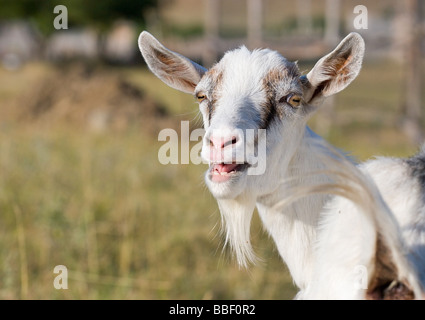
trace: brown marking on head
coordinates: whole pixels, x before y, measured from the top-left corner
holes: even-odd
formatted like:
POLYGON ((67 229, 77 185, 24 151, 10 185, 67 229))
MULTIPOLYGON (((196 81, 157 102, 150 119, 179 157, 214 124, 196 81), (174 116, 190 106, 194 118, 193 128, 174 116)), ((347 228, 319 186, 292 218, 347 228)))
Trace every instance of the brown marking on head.
POLYGON ((267 129, 272 121, 275 117, 279 117, 279 119, 283 119, 284 114, 281 109, 277 108, 276 93, 277 88, 279 83, 286 81, 292 81, 294 78, 299 79, 300 77, 298 68, 296 64, 292 62, 288 62, 285 68, 280 69, 276 68, 269 71, 264 78, 262 82, 262 88, 266 95, 266 102, 262 105, 261 122, 260 129, 267 129))
POLYGON ((209 102, 208 105, 208 115, 209 123, 211 123, 211 119, 215 109, 216 104, 219 99, 221 94, 221 90, 223 82, 223 70, 219 70, 215 67, 213 67, 207 72, 206 72, 205 76, 209 78, 210 84, 210 91, 209 93, 211 97, 209 102))
POLYGON ((399 280, 397 267, 392 260, 391 253, 383 242, 380 235, 378 234, 376 247, 375 264, 375 269, 372 278, 369 282, 368 289, 366 293, 366 299, 371 300, 411 300, 415 298, 413 292, 405 282, 399 280))
POLYGON ((285 76, 284 72, 278 69, 271 69, 268 73, 263 80, 262 86, 264 91, 266 95, 266 102, 262 106, 261 111, 261 122, 260 129, 267 129, 273 119, 277 116, 282 120, 283 114, 278 111, 276 107, 276 87, 279 82, 283 80, 285 76))

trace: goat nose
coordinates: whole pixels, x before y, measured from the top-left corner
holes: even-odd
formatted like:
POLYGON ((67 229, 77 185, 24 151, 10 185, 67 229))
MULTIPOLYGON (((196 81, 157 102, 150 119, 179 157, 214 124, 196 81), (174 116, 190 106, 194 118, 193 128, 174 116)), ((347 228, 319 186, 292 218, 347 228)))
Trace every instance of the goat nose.
POLYGON ((215 136, 211 136, 209 137, 209 141, 210 147, 212 147, 216 149, 224 149, 225 147, 235 145, 240 139, 239 135, 221 136, 217 135, 215 136))

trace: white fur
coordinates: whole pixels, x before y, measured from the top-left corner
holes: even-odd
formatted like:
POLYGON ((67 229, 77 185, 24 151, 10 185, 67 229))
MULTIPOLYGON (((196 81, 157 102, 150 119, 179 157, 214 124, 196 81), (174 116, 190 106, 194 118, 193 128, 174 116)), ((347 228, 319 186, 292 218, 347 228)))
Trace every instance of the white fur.
MULTIPOLYGON (((329 157, 329 153, 317 153, 318 158, 332 166, 327 173, 337 178, 334 184, 324 185, 320 183, 300 191, 301 195, 319 192, 329 192, 337 194, 325 207, 322 213, 317 242, 315 246, 312 278, 305 290, 301 290, 297 295, 297 299, 366 299, 368 286, 375 270, 376 240, 379 233, 391 253, 392 260, 397 270, 397 276, 393 281, 401 281, 407 284, 417 298, 422 298, 425 285, 424 269, 425 263, 424 249, 425 245, 425 223, 423 195, 417 180, 412 178, 407 165, 402 159, 380 158, 363 163, 358 169, 351 163, 342 158, 329 157), (359 270, 366 270, 366 287, 359 286, 359 270)), ((293 194, 287 197, 288 202, 293 194)))

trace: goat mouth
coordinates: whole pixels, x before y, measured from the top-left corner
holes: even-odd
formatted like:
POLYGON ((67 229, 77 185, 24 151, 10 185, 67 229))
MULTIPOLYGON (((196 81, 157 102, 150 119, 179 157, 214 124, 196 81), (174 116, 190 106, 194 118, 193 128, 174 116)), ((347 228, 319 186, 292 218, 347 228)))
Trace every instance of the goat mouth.
POLYGON ((212 182, 224 182, 229 180, 234 177, 239 175, 246 171, 249 166, 249 163, 215 163, 211 164, 209 172, 209 177, 212 182))

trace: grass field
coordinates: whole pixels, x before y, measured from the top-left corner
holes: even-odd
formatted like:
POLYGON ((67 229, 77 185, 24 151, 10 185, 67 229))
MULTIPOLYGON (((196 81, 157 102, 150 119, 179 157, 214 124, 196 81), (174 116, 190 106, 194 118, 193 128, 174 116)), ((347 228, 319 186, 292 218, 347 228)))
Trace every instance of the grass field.
MULTIPOLYGON (((265 268, 254 268, 251 273, 240 271, 221 254, 221 241, 214 226, 220 221, 215 203, 202 184, 201 174, 204 168, 187 166, 162 166, 157 160, 157 144, 136 133, 106 134, 99 136, 76 134, 70 130, 56 129, 49 133, 30 130, 2 132, 1 145, 0 209, 2 213, 0 258, 1 298, 23 298, 120 299, 124 298, 151 299, 174 298, 178 299, 288 297, 287 286, 292 289, 284 268, 279 262, 268 263, 265 268), (56 290, 53 286, 53 268, 57 265, 66 265, 69 273, 69 290, 56 290)), ((276 258, 272 248, 266 255, 276 258)))
MULTIPOLYGON (((70 123, 59 117, 41 122, 15 119, 12 115, 20 96, 40 81, 53 67, 33 63, 16 72, 0 71, 0 102, 2 118, 0 128, 0 299, 291 299, 296 290, 276 250, 255 216, 252 231, 254 247, 264 262, 248 271, 240 270, 222 247, 222 239, 219 232, 220 218, 216 203, 203 184, 204 165, 160 165, 157 156, 160 145, 156 138, 159 130, 130 127, 118 130, 94 131, 80 124, 70 123), (68 290, 56 290, 53 285, 55 275, 52 271, 56 265, 65 265, 68 269, 68 290)), ((401 67, 391 62, 375 62, 366 65, 357 81, 336 98, 331 120, 323 109, 311 121, 311 126, 320 132, 323 120, 329 122, 325 133, 331 142, 363 160, 375 155, 407 156, 417 150, 397 128, 397 109, 401 99, 401 67)), ((192 97, 172 91, 143 68, 115 68, 108 71, 143 89, 145 94, 166 107, 168 119, 193 121, 196 117, 195 104, 192 97)))

